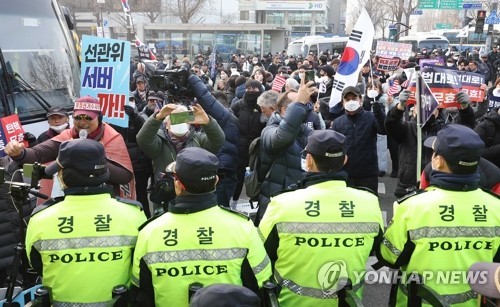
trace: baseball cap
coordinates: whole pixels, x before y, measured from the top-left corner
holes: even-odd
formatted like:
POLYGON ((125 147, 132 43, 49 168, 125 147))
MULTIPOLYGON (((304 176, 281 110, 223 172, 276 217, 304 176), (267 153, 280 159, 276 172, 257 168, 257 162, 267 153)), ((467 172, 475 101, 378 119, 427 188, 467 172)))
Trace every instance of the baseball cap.
POLYGON ((214 284, 203 288, 196 291, 191 300, 190 307, 200 307, 204 306, 219 307, 232 307, 236 306, 241 307, 260 307, 260 299, 254 292, 247 288, 241 286, 230 284, 214 284))
POLYGON ((486 278, 486 282, 478 282, 470 283, 470 287, 476 292, 487 297, 498 299, 500 299, 500 263, 476 262, 469 268, 469 272, 475 276, 477 276, 473 274, 477 274, 486 278))
POLYGON ((143 75, 139 75, 136 79, 135 83, 142 82, 146 83, 147 80, 145 76, 143 75))
POLYGON ((161 94, 158 92, 153 91, 149 91, 148 94, 148 100, 153 99, 159 100, 163 101, 164 100, 164 96, 161 92, 161 94))
POLYGON ((47 115, 47 118, 53 115, 69 116, 65 109, 61 106, 52 106, 48 111, 46 117, 47 115))
POLYGON ((345 155, 346 151, 346 137, 342 134, 338 132, 331 130, 315 130, 309 135, 307 144, 305 150, 310 153, 317 156, 322 156, 334 158, 335 157, 341 157, 345 155))
POLYGON ((198 147, 189 147, 180 151, 176 158, 175 165, 170 168, 175 170, 175 174, 183 184, 188 192, 196 194, 211 192, 215 190, 216 176, 219 162, 217 157, 213 154, 206 150, 198 147))
POLYGON ((437 133, 437 136, 427 138, 424 142, 424 146, 431 148, 439 155, 443 156, 447 162, 455 165, 467 167, 477 167, 485 145, 477 133, 473 130, 465 126, 457 124, 451 124, 446 126, 437 133))
POLYGON ((99 142, 92 139, 74 139, 61 143, 56 161, 46 167, 45 172, 48 175, 53 175, 63 168, 79 170, 84 176, 85 175, 96 177, 104 182, 109 178, 109 174, 104 146, 99 142))
POLYGON ((352 93, 358 96, 359 97, 361 97, 361 93, 357 87, 353 86, 349 86, 345 88, 342 93, 342 100, 347 94, 352 93))
POLYGON ((93 119, 97 117, 100 114, 101 110, 100 102, 94 98, 90 96, 79 97, 75 102, 74 107, 74 114, 72 115, 76 116, 81 115, 81 114, 90 116, 93 119))

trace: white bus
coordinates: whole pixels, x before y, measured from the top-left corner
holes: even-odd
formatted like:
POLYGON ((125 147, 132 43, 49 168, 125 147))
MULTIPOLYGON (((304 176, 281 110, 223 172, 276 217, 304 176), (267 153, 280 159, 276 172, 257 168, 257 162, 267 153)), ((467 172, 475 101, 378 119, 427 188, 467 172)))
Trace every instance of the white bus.
POLYGON ((349 37, 342 37, 336 36, 332 37, 314 36, 307 36, 307 37, 293 41, 288 44, 287 50, 287 54, 296 56, 300 54, 304 56, 308 55, 311 51, 318 55, 324 51, 328 51, 332 54, 337 53, 341 55, 347 43, 349 37))
POLYGON ((435 49, 441 48, 443 51, 449 48, 449 40, 443 36, 430 33, 416 33, 418 34, 401 37, 399 38, 398 42, 403 43, 412 44, 412 52, 416 53, 420 52, 424 47, 430 52, 435 49))

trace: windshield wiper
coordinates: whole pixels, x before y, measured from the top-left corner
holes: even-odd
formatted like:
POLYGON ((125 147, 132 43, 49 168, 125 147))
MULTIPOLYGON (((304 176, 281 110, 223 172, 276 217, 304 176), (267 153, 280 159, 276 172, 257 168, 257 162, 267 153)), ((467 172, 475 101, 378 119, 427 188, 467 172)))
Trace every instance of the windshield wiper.
POLYGON ((15 99, 13 94, 13 90, 11 81, 11 77, 8 72, 10 65, 8 67, 5 61, 5 60, 2 49, 0 47, 0 78, 1 76, 0 84, 2 91, 3 98, 5 102, 5 105, 7 113, 5 114, 12 114, 10 108, 10 106, 8 98, 9 93, 11 98, 12 96, 12 105, 16 106, 15 105, 15 99), (3 90, 5 85, 7 87, 7 91, 3 90))
POLYGON ((13 72, 13 76, 11 76, 13 79, 17 81, 19 86, 22 91, 29 93, 47 112, 51 106, 38 92, 36 89, 35 89, 16 72, 13 72))

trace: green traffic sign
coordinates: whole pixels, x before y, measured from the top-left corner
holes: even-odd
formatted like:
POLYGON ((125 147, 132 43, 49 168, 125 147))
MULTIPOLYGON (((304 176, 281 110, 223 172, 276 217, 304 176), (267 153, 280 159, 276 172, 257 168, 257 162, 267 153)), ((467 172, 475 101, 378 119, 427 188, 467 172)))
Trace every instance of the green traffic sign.
POLYGON ((452 24, 446 23, 436 23, 435 25, 435 29, 439 30, 440 29, 451 29, 453 28, 452 24))
POLYGON ((461 10, 462 8, 463 0, 421 0, 416 8, 421 9, 446 9, 461 10))

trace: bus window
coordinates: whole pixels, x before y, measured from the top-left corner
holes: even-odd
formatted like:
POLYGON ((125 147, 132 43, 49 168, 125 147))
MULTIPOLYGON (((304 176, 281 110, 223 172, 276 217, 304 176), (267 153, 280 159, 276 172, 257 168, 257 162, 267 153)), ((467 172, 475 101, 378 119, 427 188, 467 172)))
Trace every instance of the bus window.
MULTIPOLYGON (((52 105, 60 105, 71 111, 75 98, 80 92, 80 75, 79 64, 72 36, 57 3, 53 0, 32 1, 28 0, 19 0, 15 1, 0 1, 0 56, 4 61, 0 70, 9 71, 0 75, 0 100, 6 116, 17 112, 23 125, 39 122, 46 122, 46 112, 52 105), (12 88, 7 87, 7 83, 12 83, 12 88)), ((31 131, 28 126, 24 128, 36 135, 42 131, 31 131)))

